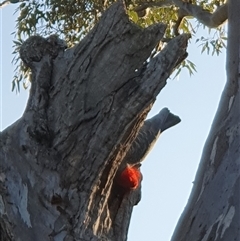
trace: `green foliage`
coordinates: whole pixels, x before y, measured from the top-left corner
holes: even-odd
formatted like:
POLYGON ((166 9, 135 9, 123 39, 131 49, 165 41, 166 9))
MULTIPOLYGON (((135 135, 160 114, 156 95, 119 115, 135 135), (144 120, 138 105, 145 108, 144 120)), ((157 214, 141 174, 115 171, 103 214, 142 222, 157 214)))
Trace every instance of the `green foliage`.
POLYGON ((217 32, 216 30, 215 32, 211 38, 207 38, 202 36, 201 38, 197 38, 196 41, 196 43, 200 41, 200 45, 198 45, 202 47, 201 53, 206 52, 209 54, 211 53, 212 55, 217 54, 218 56, 221 52, 223 48, 226 48, 226 44, 225 42, 227 39, 225 31, 223 27, 219 27, 217 32))
MULTIPOLYGON (((37 0, 30 0, 21 3, 15 12, 19 12, 19 16, 17 20, 14 45, 15 49, 13 53, 16 54, 12 62, 17 65, 12 84, 12 90, 20 91, 19 84, 23 81, 23 87, 27 89, 30 72, 21 62, 18 55, 19 49, 23 41, 27 39, 29 36, 39 34, 44 37, 53 34, 57 34, 71 47, 82 39, 96 23, 99 19, 104 10, 110 6, 116 0, 37 0)), ((155 6, 148 8, 141 12, 136 12, 136 7, 141 6, 141 0, 127 0, 128 13, 131 20, 140 26, 145 27, 158 22, 162 22, 168 25, 165 35, 165 39, 168 40, 174 37, 173 27, 178 19, 178 8, 173 5, 163 6, 159 7, 155 6)), ((225 39, 222 28, 218 28, 212 39, 204 38, 200 38, 195 42, 199 42, 202 47, 202 52, 206 51, 218 54, 225 45, 224 42, 225 39)), ((200 24, 194 27, 192 25, 193 21, 191 21, 192 17, 188 17, 183 19, 179 27, 179 32, 195 34, 196 31, 200 24)), ((223 0, 204 0, 196 2, 200 5, 212 12, 216 9, 216 7, 222 4, 223 0)), ((195 70, 195 65, 188 60, 181 64, 177 73, 179 74, 182 68, 187 68, 192 75, 195 70)), ((165 2, 157 0, 145 0, 148 3, 165 2)), ((156 46, 155 53, 159 51, 156 46)), ((194 0, 191 3, 196 3, 194 0)))
POLYGON ((54 33, 58 33, 71 47, 73 45, 85 36, 96 22, 98 21, 101 14, 108 6, 114 2, 114 0, 110 1, 106 1, 107 5, 100 0, 41 0, 37 1, 31 0, 30 1, 22 3, 17 10, 20 14, 17 20, 17 24, 16 26, 17 30, 16 35, 19 40, 31 36, 29 35, 39 34, 43 36, 47 36, 54 33))
POLYGON ((190 76, 194 74, 194 72, 197 72, 196 67, 196 65, 194 63, 187 59, 185 59, 179 66, 175 72, 174 78, 172 79, 174 79, 179 75, 182 70, 182 69, 186 68, 188 71, 190 76))

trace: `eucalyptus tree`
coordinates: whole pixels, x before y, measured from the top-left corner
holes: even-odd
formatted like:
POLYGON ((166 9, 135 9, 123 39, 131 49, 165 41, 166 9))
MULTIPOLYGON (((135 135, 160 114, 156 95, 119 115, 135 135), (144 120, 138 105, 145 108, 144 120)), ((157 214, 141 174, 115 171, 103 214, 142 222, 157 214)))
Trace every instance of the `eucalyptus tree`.
MULTIPOLYGON (((16 54, 15 60, 19 65, 13 87, 18 86, 21 81, 28 77, 31 84, 30 96, 25 112, 20 119, 1 133, 0 144, 0 193, 0 234, 1 240, 106 240, 121 241, 126 239, 133 206, 140 201, 141 184, 127 188, 121 184, 122 171, 129 165, 138 168, 161 132, 177 123, 181 120, 164 108, 151 120, 145 120, 146 116, 170 74, 184 62, 187 56, 186 48, 191 31, 190 17, 196 18, 200 23, 212 28, 216 28, 220 36, 212 42, 213 51, 219 52, 224 45, 224 40, 222 24, 228 19, 227 58, 226 62, 227 80, 214 122, 205 145, 191 195, 172 237, 172 241, 213 240, 236 240, 240 239, 239 222, 239 167, 240 163, 239 146, 240 111, 238 107, 239 101, 239 48, 240 40, 239 23, 240 2, 236 0, 222 1, 183 2, 179 0, 166 0, 162 1, 129 1, 124 4, 120 1, 112 5, 112 1, 32 1, 20 3, 19 8, 20 13, 17 24, 15 53, 20 53, 21 64, 16 54)), ((208 50, 208 40, 203 47, 208 50)), ((195 66, 190 63, 190 69, 195 66)))

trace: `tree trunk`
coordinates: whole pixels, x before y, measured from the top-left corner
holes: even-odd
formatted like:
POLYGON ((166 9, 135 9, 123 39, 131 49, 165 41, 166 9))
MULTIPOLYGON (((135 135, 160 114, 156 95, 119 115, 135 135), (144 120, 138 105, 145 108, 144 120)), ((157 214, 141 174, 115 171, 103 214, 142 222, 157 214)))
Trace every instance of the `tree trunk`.
POLYGON ((172 238, 171 241, 212 241, 239 241, 240 239, 240 143, 240 110, 239 106, 240 100, 240 94, 239 90, 240 82, 240 30, 239 32, 240 20, 239 16, 240 8, 240 1, 236 0, 229 0, 228 19, 228 32, 227 63, 226 67, 227 73, 227 82, 209 135, 205 145, 192 192, 187 205, 179 221, 172 238))
POLYGON ((166 85, 166 80, 173 70, 186 56, 187 35, 181 35, 174 39, 154 58, 146 64, 153 48, 162 37, 165 29, 164 24, 157 24, 146 29, 141 29, 129 21, 122 3, 118 2, 109 9, 86 38, 73 48, 65 50, 64 42, 53 35, 46 39, 36 36, 30 38, 21 46, 20 55, 23 61, 32 71, 32 80, 30 96, 25 112, 20 119, 1 133, 0 144, 0 216, 0 240, 38 241, 49 240, 63 241, 78 240, 105 240, 122 241, 127 239, 127 233, 133 206, 140 200, 140 186, 135 190, 123 190, 116 182, 118 172, 127 163, 136 163, 141 161, 160 132, 180 121, 176 116, 171 115, 166 108, 153 119, 142 126, 145 118, 160 91, 166 85), (156 127, 156 122, 165 123, 156 127))

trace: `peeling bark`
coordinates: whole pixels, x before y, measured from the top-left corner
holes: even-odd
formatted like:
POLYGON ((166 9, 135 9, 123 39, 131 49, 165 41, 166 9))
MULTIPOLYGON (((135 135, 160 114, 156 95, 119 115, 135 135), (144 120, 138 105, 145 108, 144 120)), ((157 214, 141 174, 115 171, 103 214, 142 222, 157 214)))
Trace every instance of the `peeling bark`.
POLYGON ((32 82, 29 100, 23 116, 16 122, 1 133, 0 144, 0 190, 1 240, 41 241, 46 240, 66 241, 75 240, 110 240, 123 241, 127 239, 127 233, 133 207, 139 202, 141 189, 126 192, 116 185, 115 178, 122 165, 129 160, 124 159, 136 138, 139 150, 144 146, 145 150, 134 162, 140 162, 158 136, 159 132, 179 122, 179 118, 169 113, 166 109, 153 120, 143 122, 146 116, 160 91, 166 84, 167 79, 177 65, 187 56, 186 48, 189 35, 181 35, 174 39, 154 58, 146 66, 145 62, 156 44, 163 36, 165 28, 164 24, 157 24, 145 29, 139 28, 128 20, 123 4, 118 2, 103 14, 101 20, 83 40, 73 48, 65 50, 65 44, 55 36, 45 39, 39 36, 32 37, 23 44, 20 52, 22 60, 32 71, 32 82), (146 125, 151 131, 146 131, 146 125))

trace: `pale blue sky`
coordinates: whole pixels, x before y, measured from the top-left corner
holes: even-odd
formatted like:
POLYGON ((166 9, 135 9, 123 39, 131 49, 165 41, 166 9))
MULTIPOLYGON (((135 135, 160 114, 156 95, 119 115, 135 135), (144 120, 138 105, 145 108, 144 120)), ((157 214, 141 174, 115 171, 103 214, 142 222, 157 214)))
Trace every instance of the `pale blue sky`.
MULTIPOLYGON (((175 114, 179 115, 182 120, 181 123, 163 133, 154 148, 144 162, 141 170, 143 174, 142 191, 142 200, 134 209, 129 232, 128 241, 169 241, 178 219, 186 204, 192 187, 195 175, 200 159, 203 147, 211 126, 225 82, 225 52, 219 56, 209 56, 205 54, 200 54, 201 50, 195 43, 193 38, 188 48, 189 55, 189 59, 197 65, 197 73, 190 77, 187 71, 183 70, 179 77, 173 80, 169 79, 167 85, 159 95, 149 116, 156 114, 162 107, 167 107, 175 114)), ((13 57, 12 53, 13 37, 11 34, 14 30, 16 15, 12 15, 17 5, 8 6, 0 10, 0 57, 0 130, 2 130, 17 120, 23 113, 28 97, 28 91, 21 90, 20 94, 11 91, 11 82, 15 67, 11 63, 13 57)), ((201 30, 197 37, 207 34, 207 29, 205 32, 201 30)))

